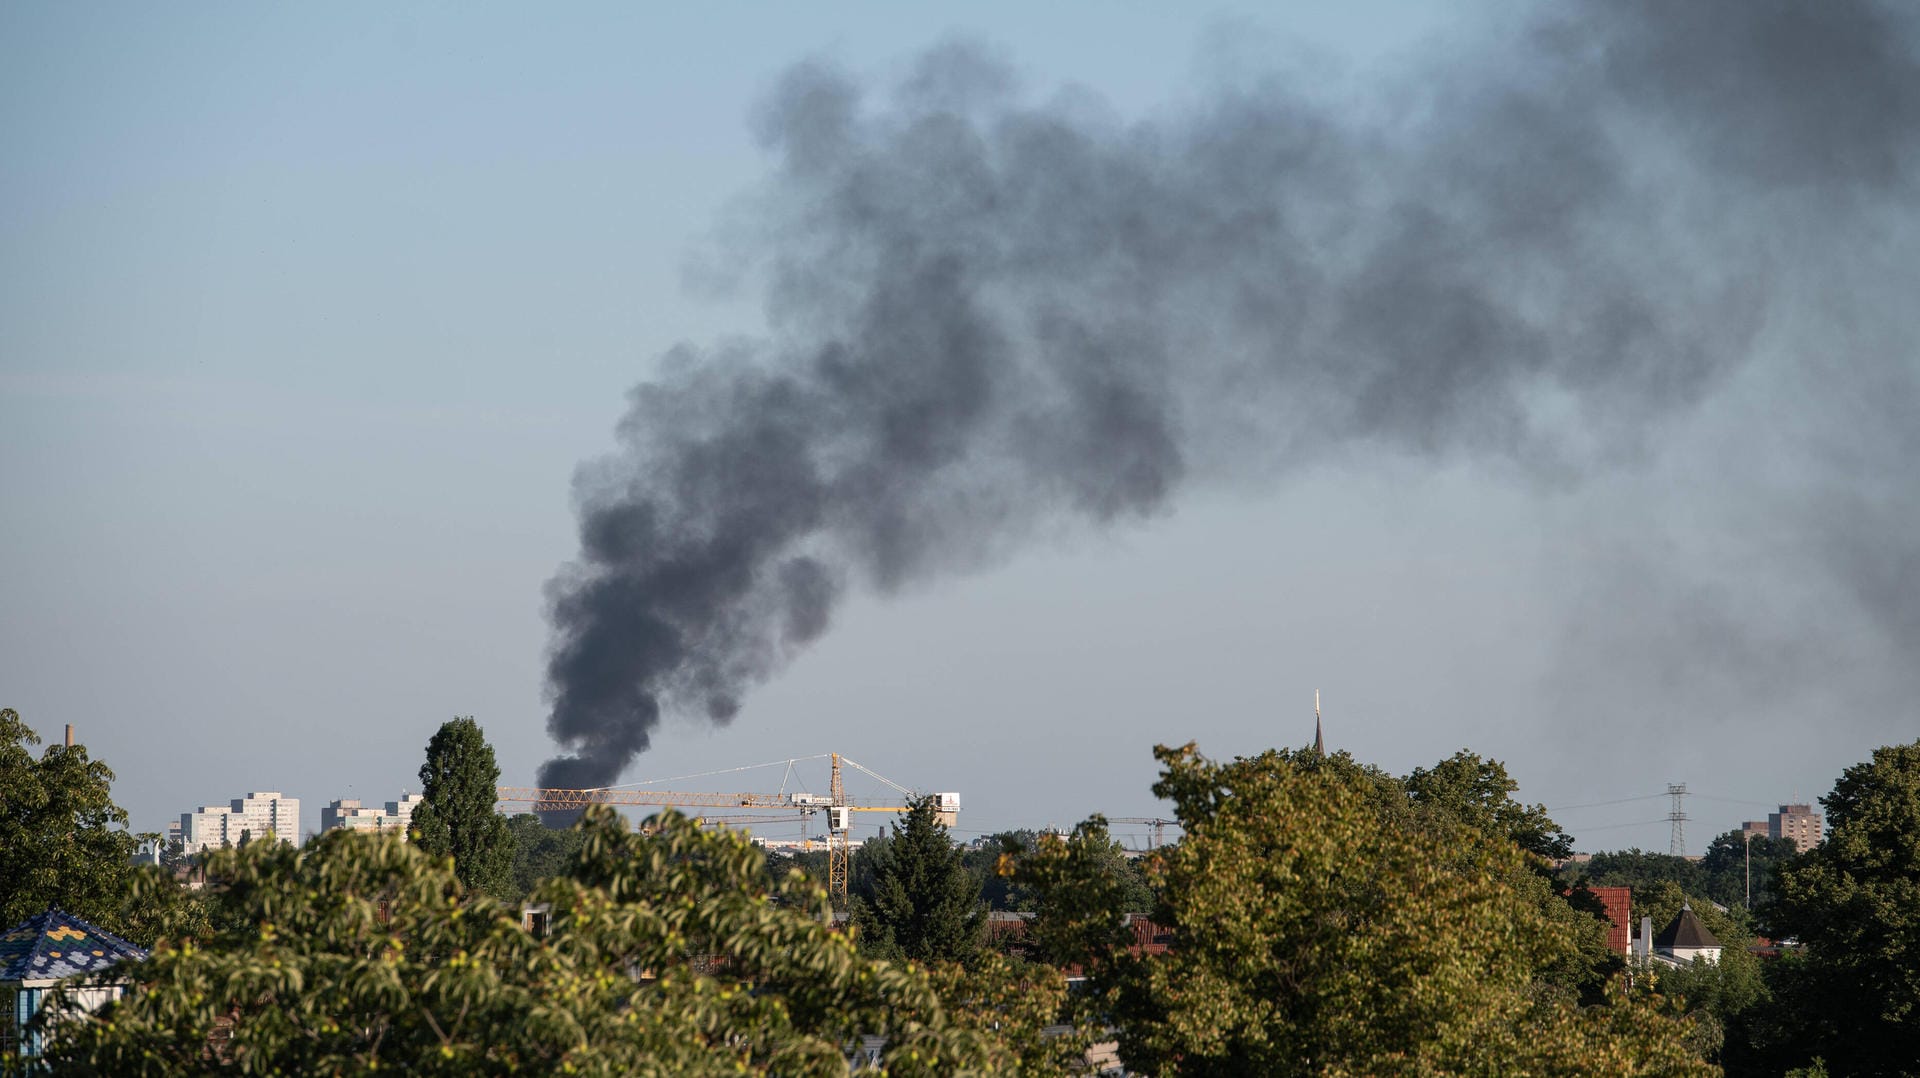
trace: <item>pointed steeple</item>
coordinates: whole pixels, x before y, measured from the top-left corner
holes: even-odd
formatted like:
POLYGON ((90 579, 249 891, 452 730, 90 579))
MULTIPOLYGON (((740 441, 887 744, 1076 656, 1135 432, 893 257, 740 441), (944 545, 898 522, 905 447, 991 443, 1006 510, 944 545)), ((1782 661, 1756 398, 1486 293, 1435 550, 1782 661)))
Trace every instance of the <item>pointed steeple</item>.
POLYGON ((1317 755, 1324 755, 1324 742, 1322 728, 1319 692, 1316 688, 1315 693, 1315 733, 1314 750, 1317 755))

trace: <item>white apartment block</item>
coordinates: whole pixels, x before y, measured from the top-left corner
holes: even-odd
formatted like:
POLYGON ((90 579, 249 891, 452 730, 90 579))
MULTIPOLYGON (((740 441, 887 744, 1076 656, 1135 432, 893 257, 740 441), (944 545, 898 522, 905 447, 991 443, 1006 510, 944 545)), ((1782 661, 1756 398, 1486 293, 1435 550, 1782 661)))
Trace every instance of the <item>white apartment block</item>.
POLYGON ((321 833, 341 828, 362 831, 397 834, 405 839, 414 809, 423 801, 423 795, 410 793, 395 801, 386 801, 384 808, 364 805, 356 799, 337 799, 323 808, 321 815, 321 833))
POLYGON ((231 801, 228 806, 204 805, 195 811, 181 814, 178 832, 184 852, 195 853, 206 849, 238 845, 244 835, 257 841, 272 836, 278 840, 298 844, 300 840, 299 800, 273 791, 256 791, 231 801))

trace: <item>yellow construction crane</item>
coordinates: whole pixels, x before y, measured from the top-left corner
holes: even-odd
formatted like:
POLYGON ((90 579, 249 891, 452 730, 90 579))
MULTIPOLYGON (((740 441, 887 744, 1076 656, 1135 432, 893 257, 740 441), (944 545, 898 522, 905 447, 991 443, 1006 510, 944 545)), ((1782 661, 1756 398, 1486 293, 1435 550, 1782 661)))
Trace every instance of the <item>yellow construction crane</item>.
MULTIPOLYGON (((832 753, 830 794, 826 795, 803 793, 711 793, 622 788, 572 789, 498 786, 496 799, 503 803, 526 803, 543 810, 577 809, 590 805, 671 807, 676 808, 738 808, 798 811, 807 815, 824 809, 828 816, 829 893, 837 909, 846 905, 850 857, 850 837, 853 813, 902 813, 910 808, 901 798, 857 799, 846 796, 842 776, 842 762, 905 795, 907 800, 918 799, 915 793, 837 753, 832 753)), ((941 823, 950 827, 956 823, 961 798, 955 792, 933 794, 941 823)))
POLYGON ((1112 818, 1107 821, 1111 824, 1126 824, 1149 825, 1152 829, 1152 835, 1150 848, 1156 848, 1165 844, 1164 829, 1168 826, 1180 827, 1179 822, 1175 820, 1156 818, 1112 818))

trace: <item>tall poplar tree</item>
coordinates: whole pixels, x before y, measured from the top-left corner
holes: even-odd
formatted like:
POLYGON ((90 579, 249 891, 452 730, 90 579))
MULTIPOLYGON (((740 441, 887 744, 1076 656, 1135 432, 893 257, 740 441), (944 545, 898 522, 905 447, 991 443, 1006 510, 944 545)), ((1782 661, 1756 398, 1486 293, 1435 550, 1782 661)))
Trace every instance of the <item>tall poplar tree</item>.
POLYGON ((410 830, 422 851, 454 859, 456 876, 466 887, 500 897, 511 896, 514 837, 505 817, 495 811, 499 771, 493 750, 472 717, 458 717, 443 724, 426 746, 426 760, 419 772, 424 800, 414 811, 410 830))

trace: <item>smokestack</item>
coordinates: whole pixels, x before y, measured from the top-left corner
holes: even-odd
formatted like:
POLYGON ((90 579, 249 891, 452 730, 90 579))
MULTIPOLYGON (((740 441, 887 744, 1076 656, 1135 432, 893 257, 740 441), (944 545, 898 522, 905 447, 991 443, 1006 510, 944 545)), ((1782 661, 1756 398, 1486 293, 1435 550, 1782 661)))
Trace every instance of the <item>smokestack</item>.
POLYGON ((74 744, 74 727, 71 723, 65 725, 65 736, 64 741, 65 747, 71 748, 74 744))
MULTIPOLYGON (((542 766, 541 785, 574 788, 612 784, 668 711, 730 723, 751 691, 827 630, 839 599, 855 587, 883 593, 1002 562, 1032 538, 1123 525, 1165 513, 1191 483, 1270 479, 1318 458, 1364 449, 1431 459, 1489 456, 1559 480, 1637 449, 1649 433, 1729 379, 1762 329, 1775 272, 1754 222, 1834 235, 1909 198, 1920 85, 1898 15, 1877 6, 1729 1, 1690 4, 1600 3, 1542 8, 1538 25, 1425 67, 1359 105, 1297 90, 1285 77, 1225 89, 1191 108, 1124 123, 1081 92, 1032 104, 1003 64, 966 45, 932 49, 885 99, 823 64, 801 64, 778 83, 757 124, 776 167, 723 262, 766 281, 767 339, 675 348, 631 395, 616 453, 577 473, 580 555, 550 582, 549 732, 568 753, 542 766)), ((1795 267, 1818 256, 1795 242, 1795 267)))

